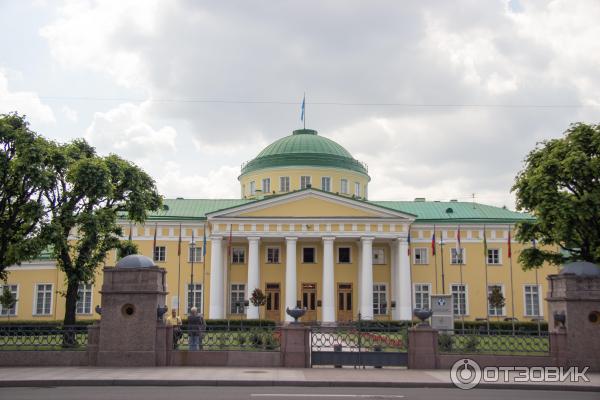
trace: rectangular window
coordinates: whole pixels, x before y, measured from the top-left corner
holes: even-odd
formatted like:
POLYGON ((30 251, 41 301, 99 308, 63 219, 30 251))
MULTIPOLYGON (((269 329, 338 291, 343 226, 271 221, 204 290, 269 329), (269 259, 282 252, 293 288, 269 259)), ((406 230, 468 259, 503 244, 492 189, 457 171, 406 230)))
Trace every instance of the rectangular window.
POLYGON ((313 247, 303 247, 302 252, 302 262, 305 263, 315 263, 316 261, 316 249, 313 247))
POLYGON ((266 178, 262 179, 262 190, 263 194, 267 194, 271 192, 270 179, 271 178, 266 178))
POLYGON ((525 303, 525 316, 540 316, 540 305, 539 286, 535 285, 525 285, 524 289, 525 303))
POLYGON ((280 177, 280 192, 289 192, 290 190, 290 178, 287 176, 282 176, 284 177, 280 177))
POLYGON ((429 249, 427 248, 415 248, 413 249, 414 253, 414 264, 422 265, 424 264, 428 264, 428 255, 429 249))
POLYGON ((186 310, 189 315, 192 307, 196 307, 199 314, 202 313, 202 284, 187 284, 187 305, 186 310))
POLYGON ((301 176, 301 182, 300 189, 304 189, 308 187, 308 186, 312 186, 311 183, 311 177, 309 176, 301 176))
POLYGON ((387 313, 386 290, 386 284, 373 284, 373 311, 374 315, 384 315, 387 313))
POLYGON ((348 180, 346 179, 341 179, 340 184, 340 193, 344 194, 348 194, 348 180))
POLYGON ((35 297, 36 299, 35 306, 34 315, 51 315, 52 296, 52 292, 53 284, 36 284, 36 293, 35 297))
POLYGON ((430 309, 430 290, 431 284, 415 284, 414 287, 415 304, 415 308, 420 309, 430 309))
POLYGON ((251 181, 250 184, 250 195, 252 196, 256 194, 256 185, 255 181, 251 181))
POLYGON ((245 262, 245 248, 235 247, 232 250, 232 263, 235 264, 244 264, 245 262))
POLYGON ((365 184, 364 189, 364 198, 367 199, 368 197, 368 186, 369 185, 365 184))
POLYGON ((488 303, 489 309, 488 311, 490 316, 500 316, 505 315, 504 311, 504 307, 495 307, 495 306, 491 304, 490 297, 494 288, 499 288, 504 298, 504 291, 502 286, 498 285, 488 285, 488 303))
POLYGON ((231 295, 230 308, 230 314, 244 314, 245 289, 245 284, 231 284, 230 297, 231 295))
POLYGON ((360 192, 361 192, 360 188, 360 184, 359 182, 355 182, 354 185, 355 186, 354 190, 354 194, 356 197, 360 197, 360 192))
POLYGON ((330 192, 331 190, 331 178, 329 177, 322 177, 321 188, 324 191, 330 192))
POLYGON ((351 263, 351 248, 349 247, 339 247, 338 250, 338 263, 351 263))
POLYGON ((459 316, 463 315, 467 315, 467 308, 466 289, 466 285, 462 284, 451 284, 451 290, 453 301, 453 311, 454 315, 458 315, 459 316))
POLYGON ((373 249, 372 262, 374 264, 385 264, 385 252, 383 248, 375 248, 373 249))
POLYGON ((164 246, 156 246, 154 249, 154 261, 163 262, 166 260, 166 247, 164 246))
POLYGON ((78 287, 78 291, 77 295, 76 312, 78 314, 92 314, 92 308, 91 310, 92 300, 92 285, 90 284, 80 283, 78 287))
POLYGON ((280 263, 280 248, 278 247, 267 247, 267 263, 280 263))
POLYGON ((18 285, 15 285, 9 284, 7 285, 0 285, 0 293, 1 295, 4 291, 6 287, 7 288, 17 301, 11 308, 4 308, 1 303, 0 305, 0 315, 3 316, 15 316, 16 314, 16 309, 18 301, 18 285))
POLYGON ((501 264, 500 253, 500 249, 488 249, 487 252, 487 264, 492 265, 497 265, 501 264))
POLYGON ((189 248, 188 261, 191 262, 202 262, 202 247, 191 247, 189 248))
POLYGON ((465 264, 465 258, 466 260, 465 253, 465 249, 461 247, 459 251, 458 252, 456 248, 451 248, 451 264, 465 264))

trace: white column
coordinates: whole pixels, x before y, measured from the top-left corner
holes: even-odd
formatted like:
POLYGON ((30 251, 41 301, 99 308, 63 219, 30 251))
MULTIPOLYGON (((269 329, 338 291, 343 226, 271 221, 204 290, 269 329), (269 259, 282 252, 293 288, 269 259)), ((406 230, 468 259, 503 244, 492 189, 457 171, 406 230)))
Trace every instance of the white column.
POLYGON ((362 299, 362 285, 361 287, 362 279, 362 246, 360 242, 357 246, 357 254, 358 266, 357 271, 358 269, 357 285, 354 289, 358 291, 357 302, 358 306, 355 306, 355 307, 359 313, 361 309, 362 299))
MULTIPOLYGON (((398 247, 395 240, 390 245, 391 251, 391 258, 390 262, 391 268, 391 301, 395 302, 396 306, 393 308, 391 308, 392 312, 392 320, 400 320, 400 310, 399 303, 400 305, 399 264, 399 260, 398 247)), ((391 303, 389 306, 391 307, 391 303)))
POLYGON ((398 279, 397 283, 398 291, 397 309, 399 309, 399 319, 404 320, 408 320, 412 319, 412 310, 411 285, 412 287, 410 268, 410 257, 408 254, 408 243, 406 238, 400 238, 396 241, 398 257, 398 279))
POLYGON ((361 278, 361 308, 360 310, 362 319, 369 320, 373 320, 373 278, 372 255, 372 245, 374 238, 372 237, 361 237, 362 247, 362 255, 361 278))
POLYGON ((335 322, 335 305, 334 260, 334 250, 333 252, 334 237, 323 237, 323 256, 322 297, 322 322, 327 323, 331 323, 335 322))
POLYGON ((211 259, 210 282, 210 305, 208 318, 213 319, 220 319, 224 318, 224 305, 223 301, 224 297, 223 290, 223 264, 222 241, 222 237, 218 236, 213 236, 211 239, 211 259))
MULTIPOLYGON (((285 307, 287 308, 294 309, 297 305, 297 283, 296 260, 297 237, 286 237, 286 270, 285 274, 286 278, 285 294, 285 307)), ((295 320, 285 312, 285 321, 290 322, 295 320)))
MULTIPOLYGON (((255 289, 260 287, 260 272, 259 245, 260 237, 248 237, 249 244, 248 265, 248 277, 247 281, 248 285, 248 296, 250 297, 255 289)), ((259 319, 259 308, 250 303, 246 315, 247 319, 259 319)))

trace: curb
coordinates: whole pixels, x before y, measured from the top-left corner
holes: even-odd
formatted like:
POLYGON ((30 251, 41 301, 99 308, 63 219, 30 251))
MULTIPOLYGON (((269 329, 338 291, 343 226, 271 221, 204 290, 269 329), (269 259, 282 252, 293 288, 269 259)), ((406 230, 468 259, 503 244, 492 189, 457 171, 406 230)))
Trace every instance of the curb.
MULTIPOLYGON (((54 380, 30 380, 0 381, 0 387, 85 387, 98 386, 102 387, 113 386, 131 387, 140 386, 174 387, 179 386, 234 386, 257 387, 261 386, 270 387, 284 386, 301 387, 369 387, 392 388, 451 388, 459 390, 452 383, 442 382, 377 382, 347 381, 301 381, 267 380, 263 381, 249 380, 158 380, 151 379, 145 380, 97 379, 99 380, 85 379, 78 380, 56 379, 54 380)), ((600 386, 534 384, 504 383, 487 383, 476 386, 476 389, 535 390, 569 391, 582 392, 600 392, 600 386)))

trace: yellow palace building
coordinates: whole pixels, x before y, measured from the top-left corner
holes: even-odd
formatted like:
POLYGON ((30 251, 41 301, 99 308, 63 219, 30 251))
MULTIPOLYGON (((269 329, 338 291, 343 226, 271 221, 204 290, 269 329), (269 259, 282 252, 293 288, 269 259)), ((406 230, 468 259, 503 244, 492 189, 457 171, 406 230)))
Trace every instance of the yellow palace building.
MULTIPOLYGON (((253 159, 243 164, 239 178, 241 193, 240 199, 165 199, 163 210, 151 214, 145 225, 136 225, 122 219, 123 239, 132 238, 142 254, 153 258, 155 263, 168 271, 168 305, 184 315, 194 305, 210 319, 235 318, 289 320, 285 308, 306 307, 305 321, 335 322, 362 319, 409 320, 414 308, 429 308, 431 294, 452 294, 455 315, 468 320, 515 318, 519 320, 545 319, 547 312, 543 297, 547 290, 546 275, 557 272, 555 267, 547 266, 537 271, 523 271, 517 260, 522 245, 513 241, 515 224, 532 216, 492 206, 455 200, 440 202, 418 198, 413 201, 377 201, 368 199, 369 174, 366 165, 358 161, 340 145, 308 129, 301 129, 270 144, 253 159), (505 299, 505 307, 491 307, 486 300, 493 287, 499 287, 505 299), (257 308, 246 302, 255 288, 260 288, 267 297, 266 305, 257 308)), ((61 320, 64 314, 65 278, 48 256, 32 262, 9 268, 8 287, 19 297, 15 308, 1 310, 1 319, 38 320, 61 320)), ((100 267, 95 283, 81 284, 77 311, 79 319, 96 318, 93 308, 101 303, 99 292, 102 272, 100 267)), ((115 250, 107 257, 106 266, 113 266, 118 258, 115 250)))

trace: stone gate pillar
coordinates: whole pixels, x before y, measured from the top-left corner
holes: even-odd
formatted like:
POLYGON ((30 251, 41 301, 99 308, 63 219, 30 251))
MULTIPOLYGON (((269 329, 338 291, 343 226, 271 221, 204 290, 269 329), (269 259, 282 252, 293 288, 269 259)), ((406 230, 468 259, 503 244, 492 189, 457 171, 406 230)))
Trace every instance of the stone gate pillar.
POLYGON ((151 259, 140 255, 130 255, 120 260, 114 268, 108 267, 103 269, 104 280, 101 291, 101 318, 97 333, 97 347, 90 350, 97 351, 97 355, 90 355, 90 360, 95 360, 98 366, 148 366, 167 365, 172 342, 172 330, 163 321, 162 315, 166 310, 166 270, 155 265, 151 259))

